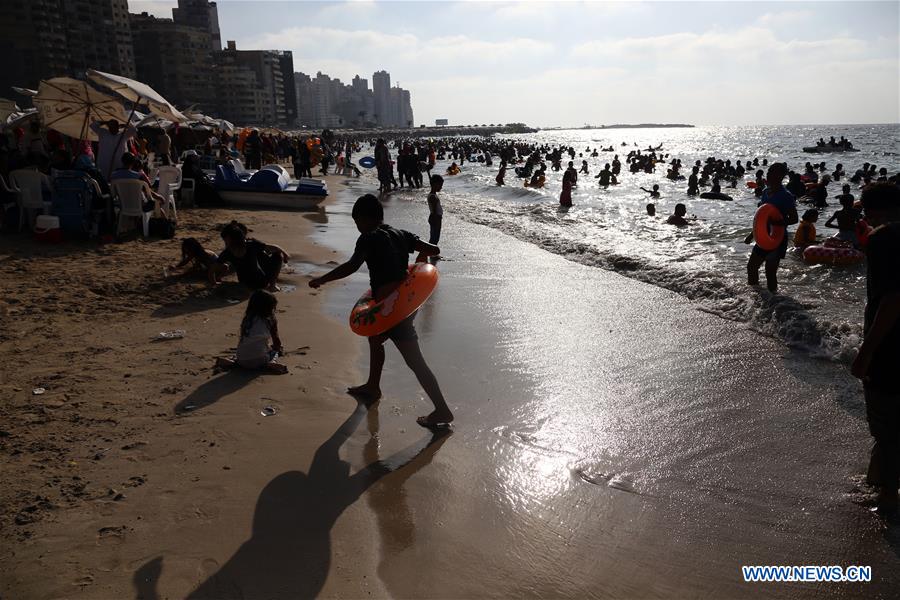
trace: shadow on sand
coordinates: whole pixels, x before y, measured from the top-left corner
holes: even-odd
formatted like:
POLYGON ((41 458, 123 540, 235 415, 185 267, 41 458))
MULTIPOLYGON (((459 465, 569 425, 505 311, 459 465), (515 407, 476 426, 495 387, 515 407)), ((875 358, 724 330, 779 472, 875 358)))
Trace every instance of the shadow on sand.
MULTIPOLYGON (((401 483, 430 462, 435 453, 451 434, 450 430, 431 433, 418 442, 384 460, 376 460, 352 475, 349 464, 340 458, 339 450, 367 416, 367 408, 361 403, 352 414, 316 452, 308 473, 292 471, 281 474, 268 483, 259 496, 254 515, 252 535, 220 569, 197 587, 187 598, 194 599, 271 598, 315 598, 320 592, 331 567, 331 529, 342 513, 362 496, 373 484, 391 473, 402 469, 401 483)), ((138 569, 134 576, 137 598, 157 599, 155 583, 158 579, 158 556, 138 569), (157 574, 154 582, 141 575, 149 572, 157 574)), ((371 446, 366 457, 373 456, 371 446)))
POLYGON ((185 414, 213 404, 228 395, 244 387, 257 377, 264 374, 260 371, 241 369, 234 369, 211 379, 202 384, 177 404, 174 410, 174 414, 185 414))

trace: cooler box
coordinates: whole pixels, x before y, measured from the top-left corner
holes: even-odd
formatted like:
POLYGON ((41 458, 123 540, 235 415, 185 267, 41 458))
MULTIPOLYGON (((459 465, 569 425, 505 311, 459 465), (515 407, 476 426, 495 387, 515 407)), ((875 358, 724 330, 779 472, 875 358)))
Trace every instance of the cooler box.
POLYGON ((58 217, 49 215, 39 215, 36 220, 34 231, 35 239, 42 242, 51 243, 58 243, 62 241, 62 231, 60 227, 60 222, 58 217))

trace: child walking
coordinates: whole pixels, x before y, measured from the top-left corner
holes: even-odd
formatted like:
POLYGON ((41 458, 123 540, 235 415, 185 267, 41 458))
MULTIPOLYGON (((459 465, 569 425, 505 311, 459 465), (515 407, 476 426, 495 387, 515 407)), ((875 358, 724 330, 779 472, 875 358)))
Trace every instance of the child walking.
POLYGON ((777 273, 780 262, 786 255, 788 236, 786 226, 794 224, 798 222, 795 197, 783 187, 782 183, 787 173, 787 167, 785 163, 773 163, 769 168, 767 174, 767 182, 768 186, 762 195, 759 205, 770 203, 778 209, 782 217, 782 221, 776 224, 785 226, 784 238, 778 248, 770 251, 765 250, 758 245, 754 245, 747 265, 748 285, 759 285, 759 269, 765 262, 765 274, 769 291, 773 293, 778 292, 777 273))
POLYGON ((283 353, 283 347, 278 332, 275 311, 277 304, 277 298, 270 293, 262 290, 256 290, 250 297, 240 330, 240 339, 233 359, 218 358, 216 364, 217 368, 230 369, 237 367, 253 370, 260 370, 277 374, 286 374, 288 370, 285 365, 275 362, 279 355, 283 353))
MULTIPOLYGON (((375 299, 380 300, 391 294, 407 276, 409 254, 418 251, 417 263, 439 254, 440 250, 437 246, 422 241, 410 232, 396 229, 383 223, 383 207, 375 196, 367 194, 357 199, 352 210, 352 216, 360 233, 354 252, 348 261, 328 273, 309 282, 310 287, 317 288, 328 282, 344 278, 355 272, 365 263, 369 271, 371 290, 375 299)), ((368 338, 370 353, 370 371, 367 383, 347 389, 349 393, 371 404, 381 399, 380 381, 385 358, 384 342, 391 339, 433 403, 434 411, 417 419, 419 425, 430 429, 445 427, 455 419, 442 394, 437 381, 422 355, 413 323, 415 313, 385 333, 368 338)))

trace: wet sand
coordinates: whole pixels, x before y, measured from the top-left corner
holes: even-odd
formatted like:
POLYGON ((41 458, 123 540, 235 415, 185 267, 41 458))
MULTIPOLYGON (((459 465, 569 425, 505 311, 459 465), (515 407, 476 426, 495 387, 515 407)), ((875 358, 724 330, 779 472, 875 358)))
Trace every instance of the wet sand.
MULTIPOLYGON (((710 315, 673 293, 564 259, 491 229, 444 215, 440 288, 416 318, 422 346, 457 417, 455 433, 428 468, 408 481, 403 510, 378 499, 377 487, 366 498, 380 516, 382 557, 378 572, 393 597, 748 597, 752 596, 803 597, 818 595, 892 597, 900 581, 900 536, 856 503, 869 445, 859 385, 837 364, 811 359, 735 323, 710 315), (739 567, 757 564, 872 565, 871 584, 744 584, 739 567), (400 541, 393 538, 401 524, 411 533, 400 541), (416 565, 417 577, 409 577, 409 565, 416 565)), ((424 404, 421 391, 395 351, 389 348, 380 414, 382 431, 403 432, 424 404)), ((386 220, 426 236, 425 192, 398 192, 387 202, 386 220)), ((326 305, 337 317, 366 284, 362 280, 332 289, 326 305)), ((355 231, 336 214, 327 237, 340 233, 346 248, 355 231)))
MULTIPOLYGON (((131 244, 109 258, 128 274, 123 287, 96 294, 112 307, 91 314, 69 314, 84 289, 50 292, 66 299, 65 307, 37 310, 35 264, 2 245, 0 267, 21 284, 14 325, 4 328, 3 358, 23 365, 3 375, 1 456, 4 476, 0 596, 14 598, 543 597, 892 597, 899 582, 898 536, 854 502, 853 477, 863 472, 868 444, 858 385, 834 364, 798 357, 780 343, 705 313, 670 292, 570 261, 497 232, 445 215, 440 286, 416 320, 423 350, 458 418, 451 435, 433 436, 413 422, 430 407, 397 353, 389 347, 381 403, 367 412, 342 391, 363 378, 367 364, 364 343, 346 328, 346 311, 368 285, 365 271, 316 293, 304 287, 308 277, 349 256, 356 236, 348 209, 368 179, 335 192, 323 216, 253 211, 197 212, 198 221, 247 219, 259 237, 291 252, 295 272, 282 278, 297 289, 279 295, 279 320, 291 375, 249 377, 235 372, 210 378, 212 359, 234 346, 243 305, 227 303, 236 286, 212 297, 197 283, 156 293, 151 274, 175 243, 131 244), (872 584, 743 584, 740 564, 871 564, 872 584), (185 340, 151 343, 155 332, 185 328, 185 340), (39 397, 29 395, 38 383, 49 390, 39 397), (259 414, 267 405, 277 408, 274 417, 259 414)), ((425 193, 402 192, 387 201, 387 221, 427 235, 425 193)))

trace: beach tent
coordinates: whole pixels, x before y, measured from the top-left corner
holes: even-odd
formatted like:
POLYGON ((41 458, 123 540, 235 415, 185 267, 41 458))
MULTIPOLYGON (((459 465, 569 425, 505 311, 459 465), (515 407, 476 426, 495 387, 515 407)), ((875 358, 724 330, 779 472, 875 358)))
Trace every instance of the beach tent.
POLYGON ((149 85, 124 77, 89 69, 86 74, 90 80, 99 85, 110 89, 136 105, 146 106, 152 114, 173 122, 186 122, 187 118, 149 85))
POLYGON ((85 82, 66 77, 59 77, 40 82, 38 93, 33 100, 44 126, 76 139, 98 140, 97 136, 90 128, 91 124, 98 121, 107 121, 113 119, 121 123, 127 122, 124 107, 118 99, 103 93, 90 86, 85 82))

